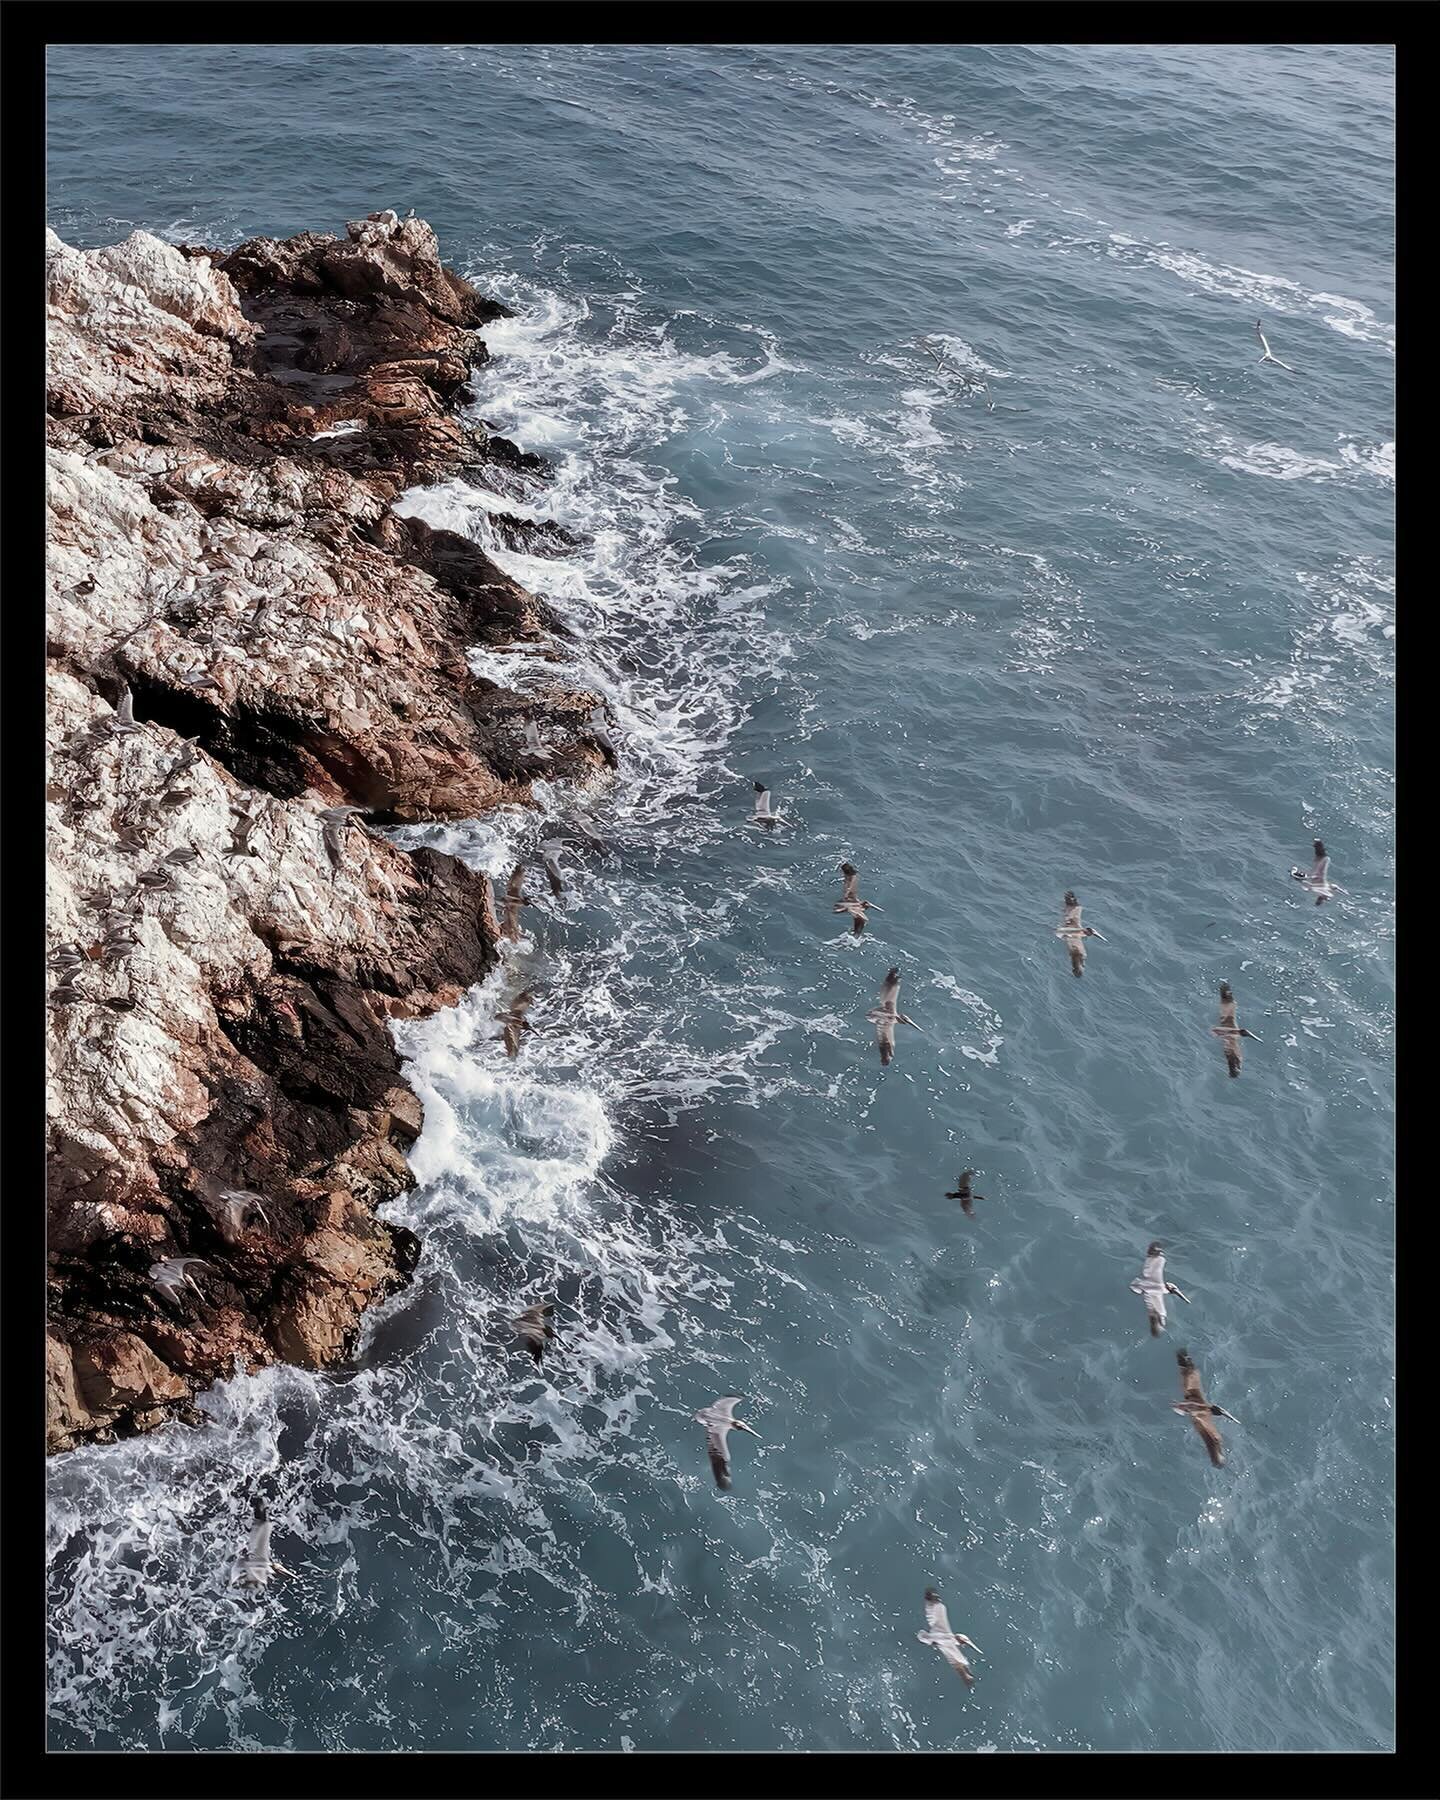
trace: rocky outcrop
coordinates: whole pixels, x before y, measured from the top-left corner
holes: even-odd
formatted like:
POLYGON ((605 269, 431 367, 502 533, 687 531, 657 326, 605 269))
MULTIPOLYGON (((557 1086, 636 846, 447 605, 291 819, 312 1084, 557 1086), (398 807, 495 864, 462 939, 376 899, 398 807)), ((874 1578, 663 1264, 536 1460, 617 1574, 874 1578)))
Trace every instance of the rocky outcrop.
POLYGON ((453 406, 484 347, 473 330, 502 311, 442 266, 431 228, 387 212, 348 227, 348 236, 251 241, 226 255, 167 245, 145 234, 87 253, 49 237, 48 940, 54 970, 49 1018, 49 1441, 52 1449, 158 1425, 214 1378, 281 1358, 320 1368, 349 1356, 364 1308, 408 1279, 420 1247, 375 1210, 413 1183, 404 1154, 422 1121, 402 1078, 386 1020, 451 1003, 494 964, 496 934, 485 883, 451 857, 400 849, 356 822, 326 825, 321 809, 354 804, 374 823, 471 816, 531 798, 525 726, 536 723, 549 755, 545 778, 599 779, 605 756, 586 732, 595 697, 561 690, 525 698, 470 674, 467 647, 550 636, 557 622, 467 539, 398 517, 389 504, 407 486, 480 468, 487 487, 538 483, 544 465, 458 421, 453 406), (177 1291, 156 1286, 149 1267, 176 1255, 202 1259, 177 1291), (260 1196, 237 1213, 221 1196, 236 1189, 260 1196))

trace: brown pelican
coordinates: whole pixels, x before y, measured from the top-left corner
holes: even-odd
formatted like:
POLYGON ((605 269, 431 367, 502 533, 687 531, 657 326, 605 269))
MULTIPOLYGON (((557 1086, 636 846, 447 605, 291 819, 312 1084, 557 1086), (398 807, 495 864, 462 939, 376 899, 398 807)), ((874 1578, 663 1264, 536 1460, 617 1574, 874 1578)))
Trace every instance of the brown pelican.
POLYGON ((503 915, 498 934, 504 939, 515 941, 520 935, 520 907, 533 904, 532 899, 523 893, 523 883, 527 865, 522 861, 513 868, 507 883, 503 915))
POLYGON ((1297 867, 1292 867, 1291 877, 1302 884, 1306 891, 1315 895, 1317 905, 1322 905, 1335 892, 1344 890, 1329 880, 1328 871, 1330 859, 1321 840, 1317 839, 1313 841, 1314 861, 1308 873, 1297 867))
POLYGON ((202 1203, 226 1243, 238 1244, 254 1221, 256 1216, 268 1226, 269 1218, 264 1206, 264 1196, 249 1190, 226 1188, 213 1195, 202 1195, 202 1203))
POLYGON ((972 1193, 972 1179, 975 1173, 974 1169, 966 1169, 959 1177, 956 1189, 947 1193, 945 1197, 957 1199, 961 1202, 962 1210, 967 1217, 973 1216, 973 1199, 986 1200, 985 1196, 972 1193))
POLYGON ((759 1436, 756 1428, 734 1417, 734 1408, 744 1396, 726 1396, 718 1399, 709 1406, 698 1411, 693 1416, 694 1421, 706 1427, 709 1459, 718 1487, 727 1491, 731 1486, 731 1467, 728 1452, 728 1434, 733 1428, 759 1436))
POLYGON ((1177 1350, 1177 1360, 1181 1373, 1183 1400, 1171 1409, 1189 1417, 1204 1442, 1212 1464, 1218 1468, 1224 1465, 1221 1434, 1213 1421, 1218 1417, 1241 1423, 1223 1408, 1211 1404, 1206 1400, 1198 1372, 1185 1349, 1177 1350))
POLYGON ((337 871, 342 867, 342 839, 352 820, 358 815, 369 809, 354 805, 338 805, 321 810, 318 816, 322 823, 322 832, 325 849, 333 869, 337 871))
POLYGON ((503 1025, 503 1038, 508 1056, 513 1059, 519 1052, 522 1032, 534 1030, 526 1015, 535 998, 533 990, 526 989, 516 995, 511 1002, 509 1008, 497 1014, 497 1021, 503 1025))
POLYGON ((924 1599, 924 1611, 927 1629, 917 1634, 918 1641, 935 1647, 950 1667, 954 1669, 968 1687, 973 1686, 974 1679, 968 1660, 962 1651, 967 1648, 980 1654, 979 1647, 964 1634, 954 1632, 950 1626, 946 1608, 933 1589, 926 1588, 924 1599))
POLYGON ((1140 1276, 1130 1283, 1132 1291, 1141 1296, 1145 1303, 1152 1337, 1160 1335, 1166 1324, 1166 1294, 1173 1294, 1189 1305, 1189 1299, 1177 1286, 1165 1279, 1163 1245, 1153 1241, 1147 1249, 1140 1276))
POLYGON ((270 1553, 271 1526, 264 1501, 257 1498, 254 1504, 254 1522, 244 1550, 234 1564, 231 1584, 247 1588, 260 1588, 266 1586, 275 1573, 293 1577, 294 1573, 270 1553))
POLYGON ((852 934, 857 936, 863 933, 866 925, 868 909, 885 910, 872 902, 860 900, 858 890, 858 872, 853 864, 847 862, 840 864, 840 871, 844 877, 844 886, 841 900, 833 906, 835 914, 848 913, 852 918, 852 934))
POLYGON ((566 847, 559 840, 545 840, 539 846, 542 860, 552 893, 557 898, 564 893, 564 884, 558 860, 566 847))
POLYGON ((541 1364, 547 1344, 555 1338, 556 1334, 549 1320, 555 1309, 551 1303, 540 1303, 526 1309, 509 1321, 537 1366, 541 1364))
POLYGON ((231 844, 223 854, 227 857, 257 856, 261 853, 251 845, 250 839, 259 821, 259 816, 246 808, 238 810, 231 808, 235 815, 231 826, 232 836, 231 844))
POLYGON ((763 828, 772 828, 775 824, 784 820, 785 815, 771 810, 771 791, 757 780, 753 785, 755 796, 755 804, 750 823, 763 828))
POLYGON ((188 1271, 191 1266, 209 1267, 204 1258, 180 1256, 157 1261, 148 1271, 150 1280, 159 1289, 178 1304, 187 1285, 203 1298, 202 1291, 188 1271))
POLYGON ((1261 321, 1257 320, 1255 328, 1262 347, 1262 354, 1259 360, 1262 365, 1267 362, 1271 363, 1290 372, 1298 372, 1274 356, 1262 329, 1261 321))
POLYGON ((896 1023, 902 1022, 919 1029, 915 1022, 897 1010, 897 999, 901 979, 898 967, 891 967, 888 972, 876 1006, 867 1013, 867 1019, 876 1025, 876 1040, 879 1047, 882 1067, 888 1066, 894 1056, 896 1023))
POLYGON ((1228 982, 1222 980, 1220 984, 1220 1002, 1219 1023, 1211 1028, 1213 1034, 1221 1039, 1229 1073, 1232 1078, 1240 1076, 1243 1057, 1241 1040, 1247 1038, 1257 1042, 1264 1042, 1247 1029, 1238 1027, 1236 1021, 1236 1003, 1228 982))
POLYGON ((184 866, 198 859, 200 855, 200 851, 191 846, 181 846, 171 851, 164 859, 166 863, 176 866, 184 866))
POLYGON ((1104 943, 1104 937, 1092 927, 1081 925, 1082 906, 1072 891, 1067 890, 1063 897, 1062 921, 1055 934, 1063 940, 1069 953, 1073 972, 1076 977, 1082 977, 1086 960, 1085 939, 1093 937, 1104 943))

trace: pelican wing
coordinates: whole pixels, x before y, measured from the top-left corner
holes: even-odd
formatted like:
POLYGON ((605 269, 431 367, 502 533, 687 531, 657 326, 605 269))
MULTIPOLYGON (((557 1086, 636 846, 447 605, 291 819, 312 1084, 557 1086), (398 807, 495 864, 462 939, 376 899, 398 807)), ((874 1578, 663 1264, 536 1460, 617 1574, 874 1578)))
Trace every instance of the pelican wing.
POLYGON ((725 1490, 731 1487, 731 1467, 728 1456, 728 1434, 730 1429, 728 1425, 712 1424, 707 1427, 707 1445, 709 1460, 718 1487, 725 1490))
POLYGON ((901 980, 898 970, 893 969, 888 973, 877 999, 877 1010, 894 1015, 897 1010, 898 996, 901 980))
POLYGON ((853 869, 844 875, 844 886, 842 896, 842 902, 855 902, 859 901, 858 884, 858 872, 853 869))
POLYGON ((771 810, 771 791, 756 783, 755 791, 754 818, 761 819, 774 817, 771 810))
POLYGON ((882 1067, 888 1066, 893 1059, 896 1039, 896 1017, 892 1014, 882 1014, 875 1018, 876 1032, 876 1040, 879 1050, 882 1067))
POLYGON ((1233 1032, 1237 1030, 1236 1003, 1233 993, 1227 983, 1222 983, 1220 987, 1219 1027, 1226 1032, 1233 1032))
POLYGON ((1066 901, 1062 906, 1061 932, 1067 934, 1080 931, 1083 907, 1079 901, 1066 901))
POLYGON ((1325 884, 1328 878, 1328 869, 1330 858, 1323 848, 1323 844, 1317 841, 1315 845, 1315 859, 1308 877, 1309 882, 1316 885, 1325 884))
POLYGON ((1212 1464, 1218 1468, 1224 1465, 1223 1445, 1221 1435, 1211 1413, 1197 1410, 1190 1413, 1191 1420, 1203 1441, 1212 1464))

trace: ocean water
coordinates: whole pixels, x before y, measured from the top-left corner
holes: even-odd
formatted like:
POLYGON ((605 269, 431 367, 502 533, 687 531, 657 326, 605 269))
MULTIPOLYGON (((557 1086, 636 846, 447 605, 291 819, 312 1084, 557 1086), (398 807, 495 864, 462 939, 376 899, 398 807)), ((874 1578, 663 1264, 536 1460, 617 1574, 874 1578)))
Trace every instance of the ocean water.
MULTIPOLYGON (((597 814, 617 854, 578 865, 563 907, 537 909, 512 967, 452 1011, 398 1033, 427 1114, 414 1193, 391 1209, 425 1241, 415 1285, 370 1319, 357 1370, 326 1378, 279 1368, 207 1394, 209 1420, 51 1464, 51 1742, 54 1749, 1360 1751, 1392 1748, 1393 54, 1383 47, 166 47, 51 51, 49 216, 67 240, 95 246, 142 227, 182 242, 329 228, 385 204, 431 219, 447 258, 518 311, 490 330, 476 413, 557 465, 534 509, 587 535, 572 557, 525 558, 494 544, 483 494, 452 481, 400 505, 474 536, 575 627, 568 680, 603 691, 617 717, 623 769, 597 814), (302 1580, 255 1601, 224 1585, 257 1480, 302 1580), (1231 1425, 1221 1471, 1178 1416, 1174 1347, 1187 1344, 1231 1425), (733 1391, 764 1436, 733 1439, 734 1491, 715 1490, 692 1409, 733 1391), (916 1638, 927 1583, 983 1649, 970 1692, 916 1638), (1153 1235, 1190 1300, 1156 1343, 1128 1286, 1153 1235), (917 1025, 882 1074, 865 1014, 891 962, 917 1025), (561 1337, 542 1377, 507 1340, 504 1315, 553 1295, 561 1337), (508 1064, 495 1041, 497 993, 522 977, 542 990, 522 1057, 508 1064), (1222 976, 1258 1036, 1234 1082, 1209 1031, 1222 976), (1052 931, 1067 885, 1105 936, 1077 982, 1052 931), (830 910, 846 855, 882 910, 856 943, 830 910), (1320 834, 1346 893, 1317 909, 1287 876, 1320 834), (790 818, 770 836, 745 826, 756 777, 790 818), (966 1165, 986 1198, 968 1221, 943 1194, 966 1165), (921 334, 985 387, 946 382, 921 334), (1256 318, 1293 374, 1257 365, 1256 318)), ((545 820, 521 812, 406 833, 497 871, 545 834, 545 820)), ((491 655, 476 667, 524 689, 547 665, 491 655)))

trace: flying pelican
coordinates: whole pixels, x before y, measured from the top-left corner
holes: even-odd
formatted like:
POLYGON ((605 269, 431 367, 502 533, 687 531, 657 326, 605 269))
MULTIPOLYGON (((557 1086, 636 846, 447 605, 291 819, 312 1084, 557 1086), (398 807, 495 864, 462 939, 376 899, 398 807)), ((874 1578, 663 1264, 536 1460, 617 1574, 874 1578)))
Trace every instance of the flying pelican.
POLYGON ((771 810, 771 791, 757 780, 753 785, 755 796, 755 805, 750 824, 766 828, 771 828, 786 817, 782 814, 771 810))
POLYGON ((1147 1249, 1140 1276, 1131 1282, 1131 1290, 1144 1299, 1152 1337, 1160 1335, 1166 1324, 1166 1294, 1173 1294, 1189 1305, 1188 1297, 1174 1284, 1165 1279, 1163 1245, 1153 1241, 1147 1249))
POLYGON ((973 1217, 973 1199, 986 1200, 985 1196, 972 1193, 972 1179, 975 1173, 974 1169, 967 1169, 959 1176, 956 1189, 946 1193, 945 1197, 960 1200, 963 1213, 968 1217, 973 1217))
POLYGON ((1073 972, 1076 977, 1082 977, 1086 960, 1085 939, 1093 937, 1102 942, 1107 941, 1093 927, 1081 925, 1082 906, 1072 891, 1067 890, 1063 897, 1062 921, 1055 934, 1063 940, 1069 953, 1073 972))
POLYGON ((916 1634, 919 1642, 935 1646, 946 1662, 957 1672, 968 1687, 973 1686, 974 1678, 968 1661, 963 1652, 965 1647, 980 1654, 978 1645, 963 1634, 954 1632, 950 1626, 946 1608, 933 1589, 926 1588, 924 1599, 924 1610, 927 1629, 916 1634))
POLYGON ((706 1427, 709 1459, 718 1488, 727 1491, 731 1486, 731 1467, 728 1451, 728 1434, 733 1428, 759 1436, 756 1428, 734 1417, 734 1409, 743 1396, 720 1397, 708 1407, 698 1410, 692 1419, 706 1427))
POLYGON ((322 834, 327 855, 334 870, 338 871, 342 865, 342 839, 352 820, 368 808, 349 804, 322 809, 318 815, 322 823, 322 834))
POLYGON ((187 1285, 203 1298, 202 1291, 188 1271, 191 1266, 209 1267, 204 1258, 180 1256, 157 1261, 148 1271, 150 1280, 159 1289, 178 1304, 187 1285))
POLYGON ((519 915, 521 906, 533 904, 533 900, 522 892, 526 866, 523 861, 516 864, 507 882, 503 917, 499 929, 499 934, 503 939, 512 940, 518 939, 521 933, 519 915))
POLYGON ((524 726, 524 748, 527 755, 542 763, 548 763, 552 758, 541 742, 535 721, 529 719, 524 726))
POLYGON ((264 1501, 258 1498, 254 1504, 254 1521, 245 1549, 235 1561, 231 1583, 248 1589, 266 1587, 273 1574, 293 1576, 293 1572, 272 1555, 270 1548, 271 1527, 264 1501))
POLYGON ((559 858, 565 847, 561 841, 552 839, 544 841, 539 846, 543 864, 547 875, 552 893, 557 899, 564 893, 564 885, 559 864, 559 858))
POLYGON ((202 1203, 226 1242, 232 1244, 239 1243, 257 1215, 268 1226, 270 1222, 264 1203, 264 1196, 250 1190, 227 1188, 219 1190, 215 1196, 202 1195, 202 1203))
POLYGON ((902 1022, 920 1029, 912 1019, 897 1011, 897 999, 901 979, 898 967, 891 967, 888 972, 876 1006, 867 1013, 867 1019, 876 1025, 876 1040, 879 1047, 882 1067, 888 1066, 894 1056, 896 1023, 902 1022))
POLYGON ((1230 1077, 1239 1077, 1243 1060, 1242 1039, 1264 1042, 1247 1029, 1238 1027, 1236 1021, 1236 1002, 1228 982, 1222 980, 1220 984, 1220 1004, 1219 1023, 1211 1028, 1212 1034, 1221 1038, 1230 1077))
POLYGON ((1261 364, 1269 362, 1290 372, 1298 372, 1274 356, 1262 329, 1262 322, 1257 319, 1255 328, 1262 348, 1261 364))
POLYGON ((1330 859, 1321 840, 1313 840, 1314 860, 1311 869, 1307 872, 1298 867, 1292 867, 1291 877, 1302 884, 1307 892, 1315 894, 1317 905, 1322 905, 1335 892, 1345 890, 1329 880, 1328 871, 1330 859))
POLYGON ((845 862, 840 865, 840 871, 844 877, 844 886, 841 900, 833 906, 835 914, 848 913, 852 918, 852 934, 857 936, 863 933, 867 922, 868 909, 885 910, 871 902, 860 900, 858 890, 858 872, 853 864, 845 862))
POLYGON ((1182 1349, 1177 1351, 1177 1360, 1181 1373, 1183 1400, 1171 1408, 1179 1414, 1188 1415, 1205 1444, 1212 1464, 1218 1468, 1224 1466, 1221 1434, 1213 1421, 1217 1417, 1240 1423, 1237 1419, 1222 1408, 1211 1404, 1205 1399, 1199 1375, 1187 1352, 1182 1349))
POLYGON ((509 1321, 537 1366, 541 1365, 547 1343, 555 1338, 556 1334, 549 1320, 554 1311, 553 1303, 540 1303, 526 1309, 509 1321))
POLYGON ((518 1055, 522 1032, 535 1030, 525 1016, 535 997, 533 990, 527 989, 515 995, 508 1008, 496 1015, 503 1028, 502 1034, 508 1056, 512 1059, 518 1055))

